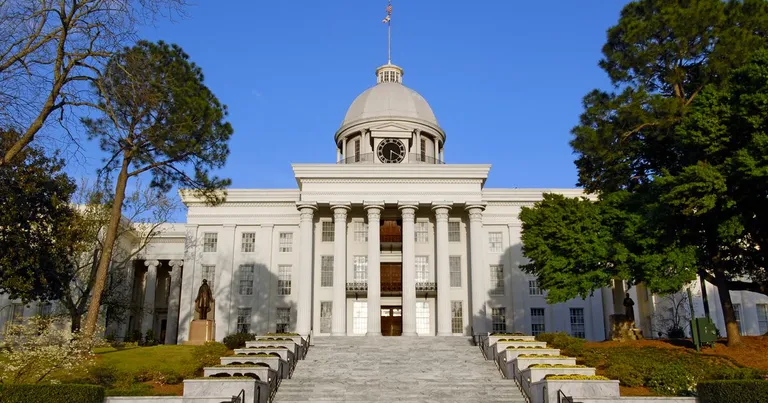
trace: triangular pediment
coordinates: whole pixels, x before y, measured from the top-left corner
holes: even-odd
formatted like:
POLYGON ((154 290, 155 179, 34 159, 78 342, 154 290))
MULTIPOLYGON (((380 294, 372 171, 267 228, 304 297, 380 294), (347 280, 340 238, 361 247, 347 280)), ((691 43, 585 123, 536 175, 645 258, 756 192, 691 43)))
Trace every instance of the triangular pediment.
POLYGON ((387 122, 379 125, 370 127, 370 131, 389 132, 405 132, 409 133, 415 130, 411 127, 406 126, 398 123, 387 122))

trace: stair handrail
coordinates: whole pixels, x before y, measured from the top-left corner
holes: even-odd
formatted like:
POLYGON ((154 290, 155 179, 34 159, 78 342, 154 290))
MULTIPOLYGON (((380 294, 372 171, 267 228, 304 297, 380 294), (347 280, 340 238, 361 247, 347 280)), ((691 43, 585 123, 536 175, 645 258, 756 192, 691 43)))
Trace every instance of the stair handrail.
POLYGON ((530 390, 530 381, 528 381, 522 377, 522 372, 516 376, 513 376, 513 380, 514 380, 518 388, 521 392, 523 396, 526 403, 531 403, 531 398, 528 392, 523 386, 523 381, 527 381, 527 385, 530 390))
POLYGON ((242 390, 236 396, 232 396, 230 403, 244 403, 245 399, 245 391, 244 389, 240 389, 242 390))
POLYGON ((558 398, 558 403, 574 403, 573 397, 570 397, 566 395, 565 394, 561 389, 558 390, 558 395, 557 400, 558 398))

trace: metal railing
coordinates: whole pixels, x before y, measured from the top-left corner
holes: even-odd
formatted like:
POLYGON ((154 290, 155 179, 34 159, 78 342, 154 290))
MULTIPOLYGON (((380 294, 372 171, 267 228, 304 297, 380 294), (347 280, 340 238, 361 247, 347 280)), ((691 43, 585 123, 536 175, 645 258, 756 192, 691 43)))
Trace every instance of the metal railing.
MULTIPOLYGON (((375 153, 366 153, 362 154, 359 154, 344 158, 337 162, 339 164, 374 164, 376 163, 387 164, 380 161, 375 153)), ((407 153, 400 163, 405 164, 444 164, 444 162, 436 158, 415 153, 407 153)))
POLYGON ((416 290, 416 292, 422 293, 422 292, 426 293, 427 292, 435 292, 437 291, 437 287, 435 282, 416 282, 415 286, 416 290))
POLYGON ((531 403, 531 398, 529 394, 530 386, 530 381, 523 378, 522 372, 513 378, 524 398, 526 403, 531 403), (524 385, 523 382, 526 382, 527 389, 524 385))
POLYGON ((574 402, 573 398, 566 395, 565 394, 562 390, 558 390, 558 394, 557 399, 558 399, 558 403, 574 403, 574 402))
POLYGON ((229 403, 244 403, 245 401, 245 391, 244 389, 240 389, 242 390, 235 396, 233 396, 229 403))

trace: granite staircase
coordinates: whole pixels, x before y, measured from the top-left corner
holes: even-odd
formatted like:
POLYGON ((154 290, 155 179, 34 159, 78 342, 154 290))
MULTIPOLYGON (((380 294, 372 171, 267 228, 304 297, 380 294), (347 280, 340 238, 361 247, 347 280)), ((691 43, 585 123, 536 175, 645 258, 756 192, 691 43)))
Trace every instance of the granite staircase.
POLYGON ((316 337, 304 360, 297 365, 291 379, 283 380, 274 399, 278 403, 301 402, 491 402, 524 403, 525 399, 513 381, 502 378, 494 362, 484 360, 470 340, 462 337, 316 337))

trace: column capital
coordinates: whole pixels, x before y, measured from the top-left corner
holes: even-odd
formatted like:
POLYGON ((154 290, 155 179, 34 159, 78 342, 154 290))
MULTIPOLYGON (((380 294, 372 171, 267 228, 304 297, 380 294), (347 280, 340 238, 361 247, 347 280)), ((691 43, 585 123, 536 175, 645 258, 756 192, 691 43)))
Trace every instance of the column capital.
POLYGON ((312 209, 310 210, 315 211, 318 209, 317 204, 316 202, 300 201, 301 202, 296 202, 297 210, 302 211, 306 209, 312 209))
POLYGON ((384 209, 384 201, 364 201, 363 205, 365 210, 372 209, 384 209))
POLYGON ((432 210, 434 211, 435 215, 437 221, 447 221, 449 216, 449 212, 453 205, 449 202, 436 202, 432 204, 432 210))
POLYGON ((170 266, 175 269, 175 268, 183 266, 184 262, 183 260, 172 260, 170 261, 169 262, 169 266, 170 266))
POLYGON ((471 203, 467 203, 465 207, 465 210, 471 213, 474 209, 476 211, 478 210, 481 212, 485 210, 487 203, 481 202, 475 202, 471 203))
POLYGON ((331 202, 330 205, 331 210, 335 211, 338 210, 342 209, 346 211, 352 210, 351 209, 351 203, 349 202, 331 202))
POLYGON ((398 207, 400 210, 407 209, 412 209, 417 210, 419 206, 419 203, 414 201, 402 201, 398 202, 398 207))
POLYGON ((144 262, 145 266, 149 267, 153 267, 157 268, 160 264, 160 263, 158 260, 154 259, 152 260, 144 260, 144 262))

